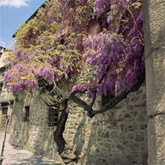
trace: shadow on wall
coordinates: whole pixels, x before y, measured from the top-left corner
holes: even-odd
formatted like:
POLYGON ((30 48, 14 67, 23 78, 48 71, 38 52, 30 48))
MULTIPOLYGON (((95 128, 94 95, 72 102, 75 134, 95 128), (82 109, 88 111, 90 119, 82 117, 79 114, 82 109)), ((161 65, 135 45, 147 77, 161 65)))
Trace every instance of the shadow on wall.
MULTIPOLYGON (((77 163, 83 165, 147 165, 147 125, 148 121, 146 111, 146 101, 145 86, 143 86, 135 93, 131 93, 128 98, 124 100, 114 108, 110 111, 96 116, 91 120, 85 113, 81 108, 74 104, 71 105, 68 120, 66 124, 66 128, 64 134, 65 139, 67 144, 66 146, 68 150, 66 153, 67 159, 68 157, 67 163, 71 162, 75 164, 77 163)), ((55 156, 59 157, 56 151, 56 146, 53 140, 53 130, 50 130, 48 126, 48 111, 46 107, 39 102, 34 100, 35 105, 32 110, 28 131, 22 131, 22 123, 20 119, 21 113, 20 108, 24 107, 22 105, 18 105, 14 108, 19 108, 13 111, 15 116, 12 122, 13 122, 14 130, 11 139, 11 144, 20 147, 26 146, 24 148, 38 154, 43 154, 47 156, 56 160, 55 156), (25 134, 29 133, 29 139, 23 140, 25 134)))
MULTIPOLYGON (((131 165, 147 165, 147 159, 148 155, 147 146, 147 125, 148 121, 146 111, 146 104, 145 87, 143 86, 140 90, 135 93, 130 94, 128 98, 124 100, 113 109, 109 112, 102 114, 91 119, 84 114, 78 124, 73 140, 73 153, 77 156, 78 160, 78 164, 85 165, 131 165)), ((71 127, 68 119, 68 125, 66 129, 71 127)), ((71 137, 68 136, 67 143, 69 143, 71 137)), ((70 118, 73 117, 71 113, 70 118)), ((75 121, 75 125, 77 124, 75 121)))

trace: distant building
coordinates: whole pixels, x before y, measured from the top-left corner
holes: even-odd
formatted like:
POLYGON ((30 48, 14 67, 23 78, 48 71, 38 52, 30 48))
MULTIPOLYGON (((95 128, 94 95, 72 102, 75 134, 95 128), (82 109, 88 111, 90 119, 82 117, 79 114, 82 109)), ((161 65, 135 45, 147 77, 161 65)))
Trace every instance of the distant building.
POLYGON ((6 49, 4 47, 0 46, 0 57, 6 49))
POLYGON ((4 59, 7 52, 6 53, 6 48, 5 48, 1 46, 0 47, 0 131, 4 131, 6 122, 6 115, 12 116, 11 115, 13 100, 12 94, 8 92, 5 86, 4 81, 4 74, 8 67, 4 62, 4 59))

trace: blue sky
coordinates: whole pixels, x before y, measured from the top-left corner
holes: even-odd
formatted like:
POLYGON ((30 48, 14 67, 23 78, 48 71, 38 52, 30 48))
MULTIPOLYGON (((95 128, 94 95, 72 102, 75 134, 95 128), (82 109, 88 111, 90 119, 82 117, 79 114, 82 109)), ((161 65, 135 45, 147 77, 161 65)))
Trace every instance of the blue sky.
POLYGON ((12 36, 16 30, 17 31, 22 24, 38 9, 45 0, 0 0, 0 46, 2 46, 10 49, 13 48, 14 40, 12 37, 12 36))

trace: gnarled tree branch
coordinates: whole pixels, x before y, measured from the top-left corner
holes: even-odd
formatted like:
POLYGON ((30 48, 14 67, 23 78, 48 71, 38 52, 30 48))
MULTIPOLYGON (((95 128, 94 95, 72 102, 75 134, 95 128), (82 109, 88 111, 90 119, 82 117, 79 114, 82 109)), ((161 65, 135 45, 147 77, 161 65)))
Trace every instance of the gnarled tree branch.
POLYGON ((92 114, 94 115, 108 111, 108 110, 116 105, 125 98, 126 98, 129 93, 137 91, 141 86, 145 79, 145 71, 143 71, 140 75, 139 77, 139 81, 135 83, 135 84, 130 87, 127 87, 126 89, 113 99, 111 100, 110 101, 105 107, 104 109, 96 111, 92 110, 92 114))
POLYGON ((91 109, 90 105, 89 105, 84 101, 76 96, 77 95, 73 95, 70 97, 70 101, 71 100, 77 104, 77 105, 81 106, 84 110, 88 112, 88 111, 92 110, 91 109))
POLYGON ((90 104, 91 110, 95 102, 96 98, 96 91, 94 91, 94 96, 92 102, 90 104))
MULTIPOLYGON (((86 102, 74 95, 73 95, 69 98, 74 102, 80 106, 86 111, 88 112, 88 116, 92 118, 93 117, 97 114, 105 112, 109 110, 116 105, 125 98, 126 98, 129 93, 137 91, 141 86, 145 79, 145 69, 139 76, 139 80, 133 85, 130 87, 128 87, 118 95, 109 101, 110 102, 106 105, 104 109, 98 110, 93 110, 90 104, 89 106, 86 102)), ((92 103, 93 104, 94 104, 93 101, 95 101, 95 99, 93 99, 92 103)))

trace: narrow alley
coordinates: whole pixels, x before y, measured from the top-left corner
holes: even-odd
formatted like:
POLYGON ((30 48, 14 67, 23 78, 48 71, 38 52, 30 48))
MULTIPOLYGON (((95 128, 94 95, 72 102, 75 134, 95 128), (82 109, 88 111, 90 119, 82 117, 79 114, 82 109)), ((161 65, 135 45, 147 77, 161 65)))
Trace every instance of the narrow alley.
MULTIPOLYGON (((14 147, 9 144, 9 136, 11 135, 7 134, 4 153, 3 159, 4 157, 3 162, 2 164, 5 165, 55 165, 55 162, 54 164, 53 161, 47 159, 42 157, 42 156, 35 155, 32 153, 28 151, 23 150, 14 148, 14 147)), ((4 137, 4 133, 0 133, 0 150, 1 150, 4 137)), ((57 162, 56 164, 57 165, 57 162)))

